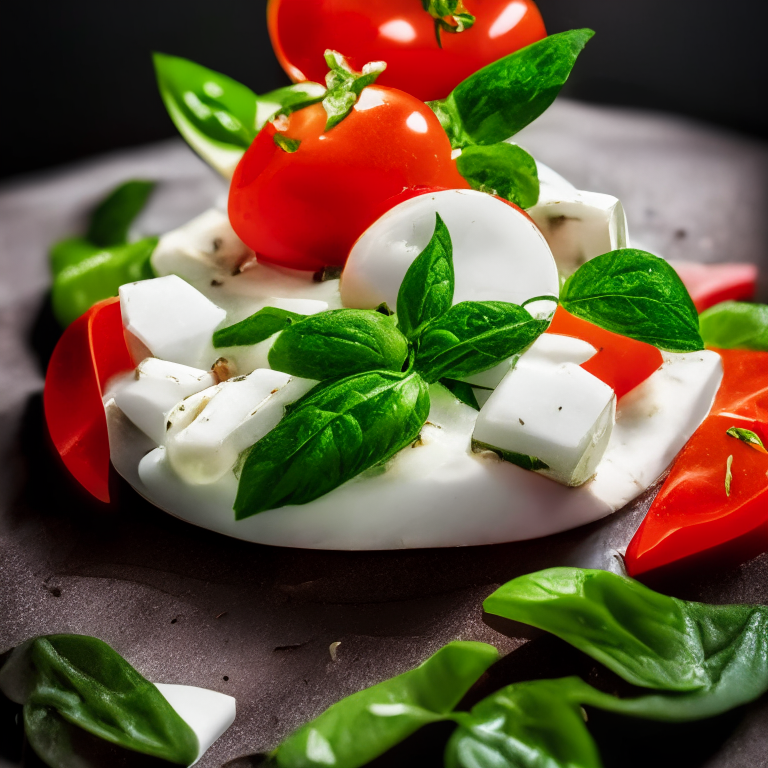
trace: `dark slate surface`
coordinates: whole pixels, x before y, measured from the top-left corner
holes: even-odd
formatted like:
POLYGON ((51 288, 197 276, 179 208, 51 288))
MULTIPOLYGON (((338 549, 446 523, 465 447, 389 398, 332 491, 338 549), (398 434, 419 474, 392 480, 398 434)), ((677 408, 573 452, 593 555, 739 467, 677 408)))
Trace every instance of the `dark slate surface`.
MULTIPOLYGON (((90 205, 114 184, 129 177, 159 178, 163 184, 140 224, 145 232, 162 232, 191 218, 224 192, 224 185, 179 142, 174 141, 108 157, 54 174, 18 180, 0 189, 0 423, 0 653, 33 635, 55 632, 79 632, 104 638, 153 681, 203 686, 235 695, 239 704, 237 722, 198 764, 203 768, 217 768, 238 757, 270 748, 291 730, 343 696, 412 667, 452 638, 494 642, 506 655, 474 697, 516 680, 578 673, 610 691, 620 687, 614 678, 555 638, 483 616, 479 604, 495 587, 521 573, 566 563, 615 568, 614 548, 624 547, 652 499, 652 490, 626 510, 587 527, 537 541, 480 548, 373 553, 314 552, 265 547, 232 540, 193 527, 152 508, 115 476, 111 507, 86 499, 68 478, 47 445, 41 407, 42 372, 57 332, 47 308, 46 246, 56 238, 77 231, 90 205), (336 662, 331 660, 329 644, 341 641, 336 662)), ((626 205, 633 242, 671 257, 705 261, 738 260, 760 263, 767 277, 768 149, 763 145, 682 122, 631 112, 612 112, 563 101, 520 137, 520 142, 580 187, 617 194, 626 205)), ((595 713, 590 720, 608 766, 768 767, 768 699, 755 704, 706 723, 681 726, 629 723, 595 713)), ((741 567, 668 585, 667 591, 686 598, 715 602, 768 602, 768 555, 741 567)), ((430 728, 378 763, 382 766, 438 765, 443 728, 430 728)), ((0 768, 18 764, 7 739, 0 738, 0 768)), ((10 723, 0 707, 0 731, 10 723)), ((238 768, 257 763, 237 760, 238 768)))

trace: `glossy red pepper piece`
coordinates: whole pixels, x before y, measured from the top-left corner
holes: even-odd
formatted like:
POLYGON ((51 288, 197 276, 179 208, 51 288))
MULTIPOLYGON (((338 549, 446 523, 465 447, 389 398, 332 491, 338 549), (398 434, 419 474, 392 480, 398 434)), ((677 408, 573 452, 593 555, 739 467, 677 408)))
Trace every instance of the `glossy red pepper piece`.
POLYGON ((99 500, 109 502, 109 445, 106 419, 102 399, 107 382, 117 374, 132 370, 134 366, 124 340, 119 298, 112 298, 98 303, 67 327, 54 350, 47 371, 44 393, 44 408, 49 431, 54 444, 68 469, 81 485, 99 500))

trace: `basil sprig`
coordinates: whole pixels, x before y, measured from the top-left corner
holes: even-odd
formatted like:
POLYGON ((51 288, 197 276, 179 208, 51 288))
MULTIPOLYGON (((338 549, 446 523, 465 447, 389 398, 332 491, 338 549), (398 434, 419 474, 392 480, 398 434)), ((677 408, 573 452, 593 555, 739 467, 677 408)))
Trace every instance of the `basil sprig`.
POLYGON ((35 752, 52 768, 99 768, 99 764, 90 762, 86 755, 72 755, 72 744, 83 741, 82 731, 116 746, 181 765, 190 765, 197 757, 199 746, 195 733, 176 712, 155 686, 143 677, 105 642, 92 637, 73 635, 51 635, 33 639, 16 648, 0 671, 0 689, 11 700, 23 705, 25 735, 35 752))
POLYGON ((708 346, 730 349, 745 349, 757 351, 768 351, 768 305, 728 301, 716 305, 702 312, 699 319, 701 333, 704 343, 708 346))
POLYGON ((674 352, 689 352, 704 349, 699 330, 699 319, 693 302, 679 276, 667 262, 649 253, 634 249, 620 249, 595 258, 585 263, 567 279, 561 290, 560 302, 566 311, 610 331, 674 352))
POLYGON ((213 344, 214 348, 254 345, 285 329, 293 323, 301 320, 307 316, 275 307, 265 307, 243 320, 213 333, 213 344))

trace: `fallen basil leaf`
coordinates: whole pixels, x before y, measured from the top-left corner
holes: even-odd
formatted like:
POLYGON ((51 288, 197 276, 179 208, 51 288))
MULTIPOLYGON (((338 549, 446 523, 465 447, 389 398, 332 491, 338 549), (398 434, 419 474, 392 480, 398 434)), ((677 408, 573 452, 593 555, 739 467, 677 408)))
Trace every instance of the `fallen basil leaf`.
POLYGON ((260 512, 290 504, 304 504, 325 494, 369 468, 388 459, 417 438, 429 412, 430 403, 427 384, 415 373, 402 374, 383 371, 376 371, 356 375, 319 387, 303 399, 300 406, 290 410, 278 425, 252 447, 243 466, 234 507, 236 520, 244 519, 260 512))
POLYGON ((95 209, 92 214, 89 228, 85 239, 100 248, 126 244, 129 227, 145 205, 155 186, 155 182, 143 180, 132 180, 122 184, 112 191, 95 209))
POLYGON ((481 410, 473 389, 471 385, 466 382, 448 378, 443 378, 439 382, 447 389, 461 402, 478 411, 481 410))
POLYGON ((456 161, 457 170, 471 185, 473 189, 497 195, 524 209, 535 206, 539 197, 539 183, 537 167, 534 158, 519 146, 504 142, 486 146, 466 146, 456 161))
POLYGON ((763 453, 767 452, 760 437, 754 432, 745 428, 731 427, 726 432, 726 434, 740 440, 749 446, 763 453))
POLYGON ((725 486, 726 496, 730 497, 731 492, 732 478, 732 473, 733 455, 729 455, 726 464, 725 482, 724 484, 725 486))
POLYGON ((332 765, 336 768, 359 768, 397 744, 424 725, 449 718, 452 710, 475 682, 498 657, 498 650, 486 643, 457 641, 446 645, 415 669, 356 693, 333 705, 317 718, 301 728, 276 749, 273 758, 279 768, 306 768, 332 765))
POLYGON ((408 354, 408 342, 389 317, 373 310, 337 309, 316 314, 289 325, 278 337, 268 354, 270 368, 304 378, 322 380, 341 377, 374 370, 401 371, 408 354))
POLYGON ((446 99, 429 103, 446 131, 455 149, 474 144, 488 145, 504 141, 538 118, 553 102, 568 78, 578 56, 595 32, 587 29, 579 29, 552 35, 517 51, 479 70, 458 85, 446 99))
POLYGON ((757 351, 768 351, 768 305, 742 302, 728 301, 716 305, 702 312, 699 318, 700 331, 704 342, 707 346, 729 349, 745 349, 757 351))
POLYGON ((7 697, 24 706, 25 733, 31 745, 54 768, 87 764, 73 760, 67 749, 71 725, 117 746, 185 766, 191 764, 197 757, 199 747, 196 735, 156 688, 105 643, 95 638, 77 635, 51 635, 31 640, 15 649, 0 671, 0 688, 7 697))
POLYGON ((343 55, 333 50, 326 50, 325 59, 330 71, 326 77, 327 92, 323 98, 322 103, 327 115, 327 122, 324 130, 327 132, 337 125, 347 116, 354 106, 363 89, 369 85, 373 84, 386 67, 386 63, 381 61, 372 62, 365 64, 361 72, 357 72, 352 69, 343 55))
POLYGON ((568 312, 610 331, 674 352, 689 352, 703 349, 697 312, 688 292, 676 272, 667 262, 649 253, 633 249, 620 249, 592 259, 584 264, 565 281, 560 294, 560 303, 568 312))
POLYGON ((529 346, 548 326, 548 322, 535 319, 524 309, 517 305, 504 302, 462 302, 451 307, 445 315, 430 324, 421 336, 418 346, 415 367, 429 384, 443 378, 463 378, 488 369, 529 346))
POLYGON ((474 439, 472 441, 472 448, 474 452, 489 451, 495 453, 503 460, 521 467, 521 468, 532 471, 541 470, 547 470, 551 467, 536 457, 505 450, 474 439))
POLYGON ((243 320, 213 333, 213 348, 219 348, 233 346, 246 346, 256 344, 283 330, 293 323, 303 319, 307 316, 274 307, 265 307, 243 320))

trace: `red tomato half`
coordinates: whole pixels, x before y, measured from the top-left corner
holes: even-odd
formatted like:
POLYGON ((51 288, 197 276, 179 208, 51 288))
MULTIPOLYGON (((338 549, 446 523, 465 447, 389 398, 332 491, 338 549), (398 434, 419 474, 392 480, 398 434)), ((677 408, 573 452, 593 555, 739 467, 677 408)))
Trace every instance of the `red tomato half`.
POLYGON ((331 130, 324 132, 327 115, 319 103, 290 115, 284 137, 302 142, 294 153, 286 151, 274 144, 275 126, 267 123, 243 157, 232 179, 229 200, 229 218, 238 236, 264 260, 296 269, 317 270, 327 266, 343 266, 354 242, 388 207, 387 200, 415 187, 470 188, 452 161, 450 142, 433 112, 421 101, 401 91, 377 86, 366 87, 349 115, 331 130))
POLYGON ((101 501, 108 502, 109 446, 106 418, 102 400, 103 391, 109 379, 118 374, 134 368, 124 340, 119 298, 112 298, 98 303, 67 327, 54 350, 47 371, 44 393, 44 410, 49 431, 54 444, 69 471, 89 492, 101 501))
POLYGON ((366 62, 381 60, 387 62, 387 69, 379 78, 378 83, 402 89, 425 101, 446 97, 455 86, 483 66, 545 37, 546 31, 539 10, 531 0, 465 0, 466 11, 476 17, 474 27, 457 34, 441 33, 442 49, 437 44, 433 18, 424 10, 419 0, 279 0, 270 0, 267 11, 269 31, 274 50, 283 68, 295 82, 307 79, 323 83, 326 71, 323 55, 326 48, 336 50, 348 57, 352 66, 359 71, 366 62))

